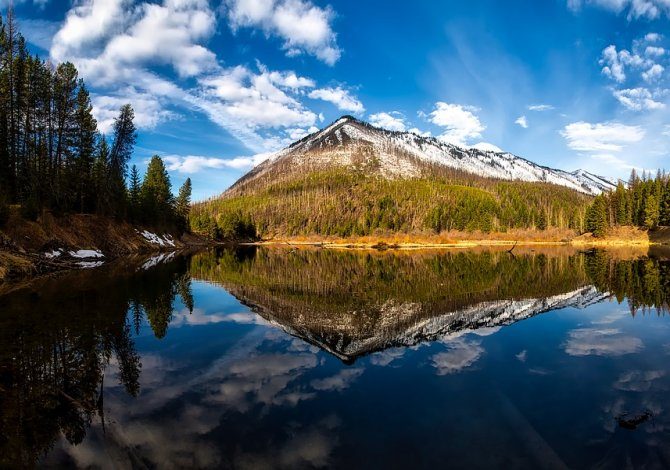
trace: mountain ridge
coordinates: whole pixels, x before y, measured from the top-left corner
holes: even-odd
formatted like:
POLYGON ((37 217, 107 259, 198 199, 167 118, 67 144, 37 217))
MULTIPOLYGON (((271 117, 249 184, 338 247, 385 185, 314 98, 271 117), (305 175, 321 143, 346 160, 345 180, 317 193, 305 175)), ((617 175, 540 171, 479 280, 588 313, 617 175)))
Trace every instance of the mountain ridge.
POLYGON ((551 183, 593 196, 615 188, 617 182, 581 169, 571 172, 537 164, 527 159, 510 153, 481 150, 473 147, 467 148, 443 142, 434 137, 421 136, 412 132, 392 131, 378 127, 349 115, 344 115, 326 127, 307 136, 274 153, 266 160, 255 167, 225 191, 224 195, 233 193, 241 187, 284 163, 297 167, 325 167, 329 165, 346 166, 361 162, 360 153, 364 154, 362 162, 376 162, 378 168, 374 172, 386 178, 408 178, 426 176, 426 167, 434 166, 499 180, 551 183))

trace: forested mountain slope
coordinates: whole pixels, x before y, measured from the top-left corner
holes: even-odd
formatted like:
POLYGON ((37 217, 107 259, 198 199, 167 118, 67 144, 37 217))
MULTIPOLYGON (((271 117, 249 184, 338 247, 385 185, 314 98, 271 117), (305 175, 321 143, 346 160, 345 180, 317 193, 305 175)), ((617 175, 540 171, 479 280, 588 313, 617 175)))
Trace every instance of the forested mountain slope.
POLYGON ((573 173, 543 167, 511 154, 460 148, 432 138, 380 129, 346 115, 324 129, 309 136, 276 153, 241 178, 219 198, 195 205, 191 226, 197 231, 227 237, 258 235, 262 237, 309 235, 358 236, 385 233, 439 233, 447 231, 467 231, 500 232, 512 229, 543 229, 550 228, 583 230, 585 210, 592 196, 615 187, 613 182, 580 170, 573 173))

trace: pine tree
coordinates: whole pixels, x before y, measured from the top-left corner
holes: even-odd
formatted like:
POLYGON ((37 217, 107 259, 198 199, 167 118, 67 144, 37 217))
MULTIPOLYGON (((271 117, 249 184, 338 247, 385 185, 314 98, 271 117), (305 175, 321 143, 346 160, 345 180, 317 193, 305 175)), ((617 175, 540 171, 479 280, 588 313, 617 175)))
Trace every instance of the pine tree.
POLYGON ((599 195, 594 200, 592 204, 587 211, 586 218, 586 229, 596 237, 603 237, 606 233, 608 227, 607 210, 607 203, 603 195, 599 195))
POLYGON ((77 198, 76 191, 76 184, 72 185, 73 177, 76 173, 76 157, 74 151, 76 135, 75 113, 77 104, 77 94, 78 74, 74 65, 68 62, 59 65, 56 69, 54 81, 54 111, 56 122, 54 175, 55 179, 54 206, 60 210, 67 210, 74 207, 77 198))
POLYGON ((114 214, 118 217, 124 215, 126 199, 126 191, 125 180, 128 163, 131 157, 136 140, 136 129, 134 123, 134 112, 130 104, 121 107, 119 114, 114 123, 114 141, 109 156, 109 190, 110 200, 114 214))
POLYGON ((670 226, 670 178, 668 178, 664 187, 663 196, 660 208, 659 225, 666 226, 670 226))
POLYGON ((632 225, 632 220, 631 213, 629 192, 626 189, 620 180, 615 191, 616 205, 616 223, 619 225, 632 225))
POLYGON ((175 204, 175 209, 177 221, 180 229, 187 230, 189 217, 192 188, 191 178, 187 178, 183 185, 180 188, 175 204))
POLYGON ((73 179, 76 183, 76 190, 78 195, 79 212, 89 212, 94 209, 93 201, 95 197, 93 182, 93 168, 97 135, 97 123, 92 113, 92 106, 89 94, 83 81, 80 79, 76 100, 76 107, 74 120, 76 133, 74 139, 73 151, 76 157, 75 173, 73 179))
POLYGON ((129 187, 129 213, 131 220, 136 222, 139 221, 142 213, 141 202, 141 183, 138 169, 134 164, 131 169, 129 187))
POLYGON ((650 229, 655 227, 658 225, 659 217, 659 205, 655 195, 650 193, 646 198, 644 202, 644 226, 650 229))
POLYGON ((96 211, 100 214, 107 215, 111 213, 111 202, 109 178, 109 148, 106 137, 104 135, 99 138, 98 147, 93 170, 93 184, 96 190, 96 211))
POLYGON ((173 222, 174 206, 174 198, 171 192, 171 183, 166 169, 162 159, 158 156, 152 156, 141 188, 142 198, 143 218, 149 223, 164 226, 173 222))

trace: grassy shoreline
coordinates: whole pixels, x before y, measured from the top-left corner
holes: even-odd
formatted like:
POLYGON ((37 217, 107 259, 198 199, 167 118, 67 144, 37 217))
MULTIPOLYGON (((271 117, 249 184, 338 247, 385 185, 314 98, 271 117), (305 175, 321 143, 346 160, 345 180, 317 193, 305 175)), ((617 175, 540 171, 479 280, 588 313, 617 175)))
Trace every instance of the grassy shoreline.
POLYGON ((564 246, 587 247, 644 247, 670 244, 670 228, 666 227, 652 231, 643 230, 635 227, 618 227, 600 239, 588 233, 580 235, 567 231, 519 231, 502 233, 484 234, 479 232, 469 233, 449 233, 438 235, 416 235, 394 234, 378 236, 354 237, 345 238, 309 236, 303 237, 277 237, 247 244, 262 246, 284 245, 297 246, 315 246, 327 248, 358 249, 413 249, 436 248, 510 247, 515 246, 564 246))

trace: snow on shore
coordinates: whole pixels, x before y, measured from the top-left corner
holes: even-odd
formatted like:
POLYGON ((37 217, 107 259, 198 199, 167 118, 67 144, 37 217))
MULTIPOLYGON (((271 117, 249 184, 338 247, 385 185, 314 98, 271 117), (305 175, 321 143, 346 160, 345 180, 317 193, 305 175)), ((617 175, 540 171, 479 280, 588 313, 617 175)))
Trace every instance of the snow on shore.
POLYGON ((97 250, 92 250, 87 250, 70 251, 69 254, 71 257, 83 259, 89 259, 104 258, 105 256, 101 251, 97 250))
POLYGON ((149 243, 155 244, 160 246, 164 246, 175 247, 174 240, 170 234, 166 234, 161 237, 161 236, 143 229, 142 233, 138 231, 149 243))

